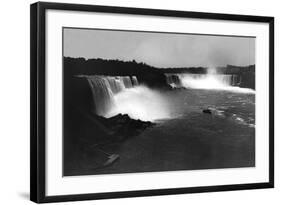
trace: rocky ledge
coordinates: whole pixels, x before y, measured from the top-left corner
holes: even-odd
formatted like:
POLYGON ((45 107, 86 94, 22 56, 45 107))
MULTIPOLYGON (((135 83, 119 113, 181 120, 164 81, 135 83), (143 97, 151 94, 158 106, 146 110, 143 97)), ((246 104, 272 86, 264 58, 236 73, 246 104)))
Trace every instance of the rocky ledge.
POLYGON ((118 114, 114 116, 109 118, 99 117, 101 116, 96 116, 101 123, 108 129, 110 130, 110 135, 113 136, 113 140, 119 140, 121 141, 127 139, 128 137, 132 137, 137 135, 139 134, 147 128, 152 126, 155 124, 149 121, 136 120, 129 117, 129 115, 125 114, 118 114))

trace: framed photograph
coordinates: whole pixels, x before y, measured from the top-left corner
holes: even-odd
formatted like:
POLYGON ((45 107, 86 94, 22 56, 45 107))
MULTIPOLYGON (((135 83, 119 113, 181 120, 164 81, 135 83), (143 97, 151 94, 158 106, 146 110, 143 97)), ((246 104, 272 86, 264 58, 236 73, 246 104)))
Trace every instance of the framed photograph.
POLYGON ((267 188, 274 188, 274 18, 270 17, 134 8, 40 2, 31 5, 31 185, 31 200, 38 203, 47 202, 100 199, 205 192, 267 188))

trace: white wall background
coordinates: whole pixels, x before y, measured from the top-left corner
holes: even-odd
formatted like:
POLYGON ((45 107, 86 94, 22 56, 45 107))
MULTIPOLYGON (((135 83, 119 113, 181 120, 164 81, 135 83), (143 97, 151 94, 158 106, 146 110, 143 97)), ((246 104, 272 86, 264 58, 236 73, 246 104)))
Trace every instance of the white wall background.
MULTIPOLYGON (((35 1, 11 0, 1 2, 0 11, 0 21, 1 25, 0 30, 0 141, 0 204, 31 204, 29 197, 29 4, 35 1)), ((280 54, 281 16, 279 0, 265 0, 261 1, 257 0, 204 0, 173 0, 169 1, 153 0, 137 0, 133 1, 127 0, 86 0, 82 1, 68 0, 60 0, 60 2, 78 3, 151 8, 180 10, 210 12, 241 14, 254 15, 266 15, 275 17, 275 77, 276 81, 275 88, 275 105, 281 104, 281 95, 279 90, 281 83, 280 59, 278 57, 280 54)), ((281 165, 279 156, 281 155, 281 142, 279 137, 281 133, 280 125, 281 121, 281 111, 279 106, 275 106, 275 139, 276 189, 238 191, 214 193, 193 194, 151 197, 134 198, 77 202, 71 202, 66 204, 116 204, 186 204, 226 204, 230 205, 235 204, 280 204, 281 198, 281 176, 280 178, 281 165)))

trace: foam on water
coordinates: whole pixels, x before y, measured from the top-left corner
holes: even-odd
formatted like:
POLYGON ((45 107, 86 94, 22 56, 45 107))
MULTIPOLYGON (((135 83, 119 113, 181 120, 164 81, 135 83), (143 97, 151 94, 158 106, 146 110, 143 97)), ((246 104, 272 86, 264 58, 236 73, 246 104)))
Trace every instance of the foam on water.
POLYGON ((140 119, 146 121, 157 121, 155 120, 170 118, 171 115, 168 103, 164 96, 159 92, 148 88, 144 86, 138 86, 133 88, 125 90, 121 92, 114 96, 115 106, 108 112, 108 116, 113 116, 119 113, 124 114, 128 114, 131 118, 136 119, 140 119))
POLYGON ((254 89, 244 88, 238 87, 240 80, 237 76, 233 75, 228 75, 212 73, 207 73, 209 74, 166 74, 168 85, 169 83, 172 88, 179 87, 189 88, 196 89, 206 89, 219 90, 223 90, 231 92, 246 93, 255 93, 254 89))
POLYGON ((169 118, 170 116, 167 100, 165 98, 160 92, 151 89, 143 85, 139 85, 138 81, 136 76, 92 76, 79 76, 82 77, 86 77, 88 81, 92 91, 93 99, 95 107, 94 109, 96 114, 102 116, 107 117, 111 117, 118 114, 128 114, 131 118, 136 119, 147 121, 153 121, 161 119, 169 118))

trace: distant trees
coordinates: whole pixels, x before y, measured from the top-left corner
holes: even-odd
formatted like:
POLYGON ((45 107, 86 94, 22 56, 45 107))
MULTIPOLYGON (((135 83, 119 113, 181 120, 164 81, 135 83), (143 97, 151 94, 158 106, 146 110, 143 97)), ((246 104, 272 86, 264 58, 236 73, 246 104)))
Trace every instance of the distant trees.
POLYGON ((207 69, 209 68, 206 67, 184 67, 180 68, 162 68, 158 69, 165 73, 186 73, 201 74, 205 74, 207 73, 207 69))
POLYGON ((151 87, 169 87, 166 82, 166 78, 164 74, 161 70, 154 67, 141 62, 141 63, 136 62, 135 60, 131 61, 112 60, 100 59, 101 58, 95 59, 89 59, 87 60, 83 58, 76 58, 64 57, 64 77, 71 77, 75 75, 100 75, 123 76, 137 76, 139 83, 143 83, 151 87))

